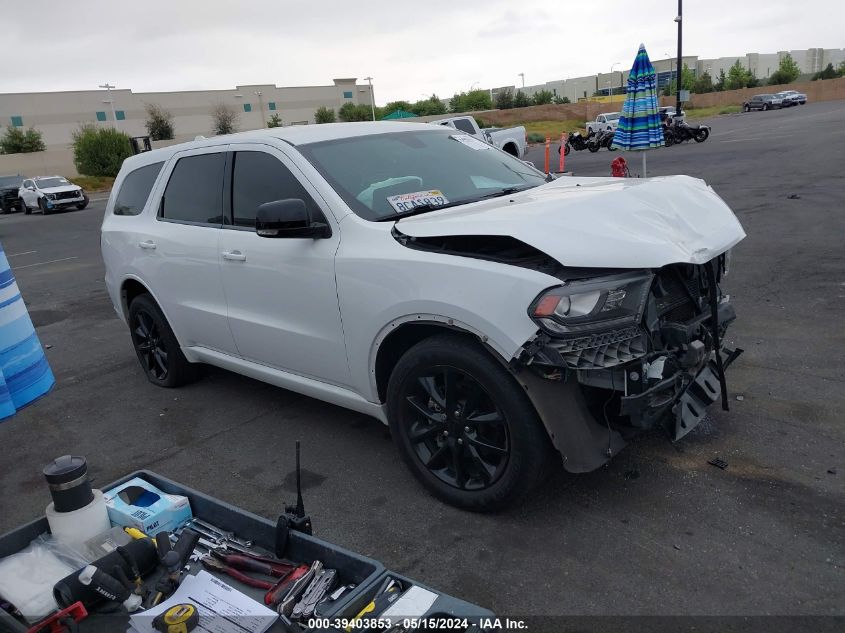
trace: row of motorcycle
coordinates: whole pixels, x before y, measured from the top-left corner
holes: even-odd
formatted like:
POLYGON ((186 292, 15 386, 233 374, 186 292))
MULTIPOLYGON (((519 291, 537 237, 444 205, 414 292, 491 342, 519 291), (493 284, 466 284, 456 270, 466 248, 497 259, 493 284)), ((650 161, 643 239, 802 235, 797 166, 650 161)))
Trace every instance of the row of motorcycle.
MULTIPOLYGON (((614 152, 617 148, 613 146, 614 130, 603 130, 598 132, 591 131, 587 135, 583 135, 579 132, 575 132, 567 136, 567 141, 564 148, 564 156, 568 155, 572 150, 579 151, 586 149, 593 153, 598 152, 602 147, 614 152)), ((702 143, 708 139, 710 132, 710 127, 705 125, 692 126, 682 121, 676 122, 664 121, 663 126, 664 143, 668 147, 688 141, 702 143)))

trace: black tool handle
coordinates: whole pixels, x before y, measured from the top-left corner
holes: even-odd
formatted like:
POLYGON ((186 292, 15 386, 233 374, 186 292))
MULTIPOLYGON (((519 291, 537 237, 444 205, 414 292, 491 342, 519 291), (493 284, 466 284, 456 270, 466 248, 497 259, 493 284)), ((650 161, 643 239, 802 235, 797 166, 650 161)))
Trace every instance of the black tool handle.
POLYGON ((180 564, 182 565, 186 564, 194 550, 200 538, 200 534, 192 529, 186 528, 181 534, 179 539, 176 544, 174 549, 179 555, 180 564))

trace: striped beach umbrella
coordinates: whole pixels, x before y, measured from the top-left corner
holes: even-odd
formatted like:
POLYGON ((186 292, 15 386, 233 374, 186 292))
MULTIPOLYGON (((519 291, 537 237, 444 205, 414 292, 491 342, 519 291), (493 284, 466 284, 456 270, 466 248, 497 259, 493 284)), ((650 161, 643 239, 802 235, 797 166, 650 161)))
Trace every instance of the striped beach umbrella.
POLYGON ((645 46, 641 44, 628 77, 626 97, 612 144, 619 149, 643 152, 643 176, 646 177, 646 150, 664 146, 664 137, 659 113, 655 70, 649 59, 645 46))
POLYGON ((55 382, 54 378, 26 308, 4 251, 0 244, 0 420, 12 416, 15 412, 48 392, 55 382))

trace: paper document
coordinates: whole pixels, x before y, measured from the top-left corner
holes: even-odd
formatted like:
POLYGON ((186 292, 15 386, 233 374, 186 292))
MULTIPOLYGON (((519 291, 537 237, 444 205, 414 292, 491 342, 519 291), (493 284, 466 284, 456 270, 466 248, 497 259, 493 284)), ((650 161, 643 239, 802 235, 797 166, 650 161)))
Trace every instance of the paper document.
POLYGON ((380 618, 395 620, 400 620, 404 618, 415 618, 424 616, 431 608, 439 595, 415 585, 410 588, 388 608, 381 614, 380 618))
POLYGON ((199 615, 199 623, 195 631, 210 633, 264 633, 278 618, 278 614, 264 605, 230 586, 204 570, 194 576, 187 576, 176 592, 166 601, 148 610, 132 614, 130 618, 131 627, 139 633, 154 633, 153 622, 156 616, 177 604, 188 603, 195 605, 199 615))

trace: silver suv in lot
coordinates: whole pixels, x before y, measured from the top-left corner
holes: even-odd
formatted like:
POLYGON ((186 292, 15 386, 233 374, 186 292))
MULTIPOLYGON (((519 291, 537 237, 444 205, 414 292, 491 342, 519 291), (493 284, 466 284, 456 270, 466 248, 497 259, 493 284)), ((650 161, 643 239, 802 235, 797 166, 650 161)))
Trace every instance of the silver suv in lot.
POLYGON ((551 177, 501 150, 449 126, 388 122, 292 126, 199 140, 139 154, 124 161, 105 211, 101 240, 108 292, 119 316, 125 321, 143 372, 154 385, 174 388, 194 378, 197 363, 208 363, 372 416, 388 424, 400 454, 419 481, 442 500, 473 510, 497 509, 523 497, 555 461, 571 472, 586 472, 604 465, 637 432, 659 428, 675 441, 698 425, 710 404, 726 398, 725 369, 740 352, 725 346, 726 331, 736 314, 723 287, 731 248, 744 238, 743 228, 723 200, 702 181, 684 176, 644 179, 551 177))

